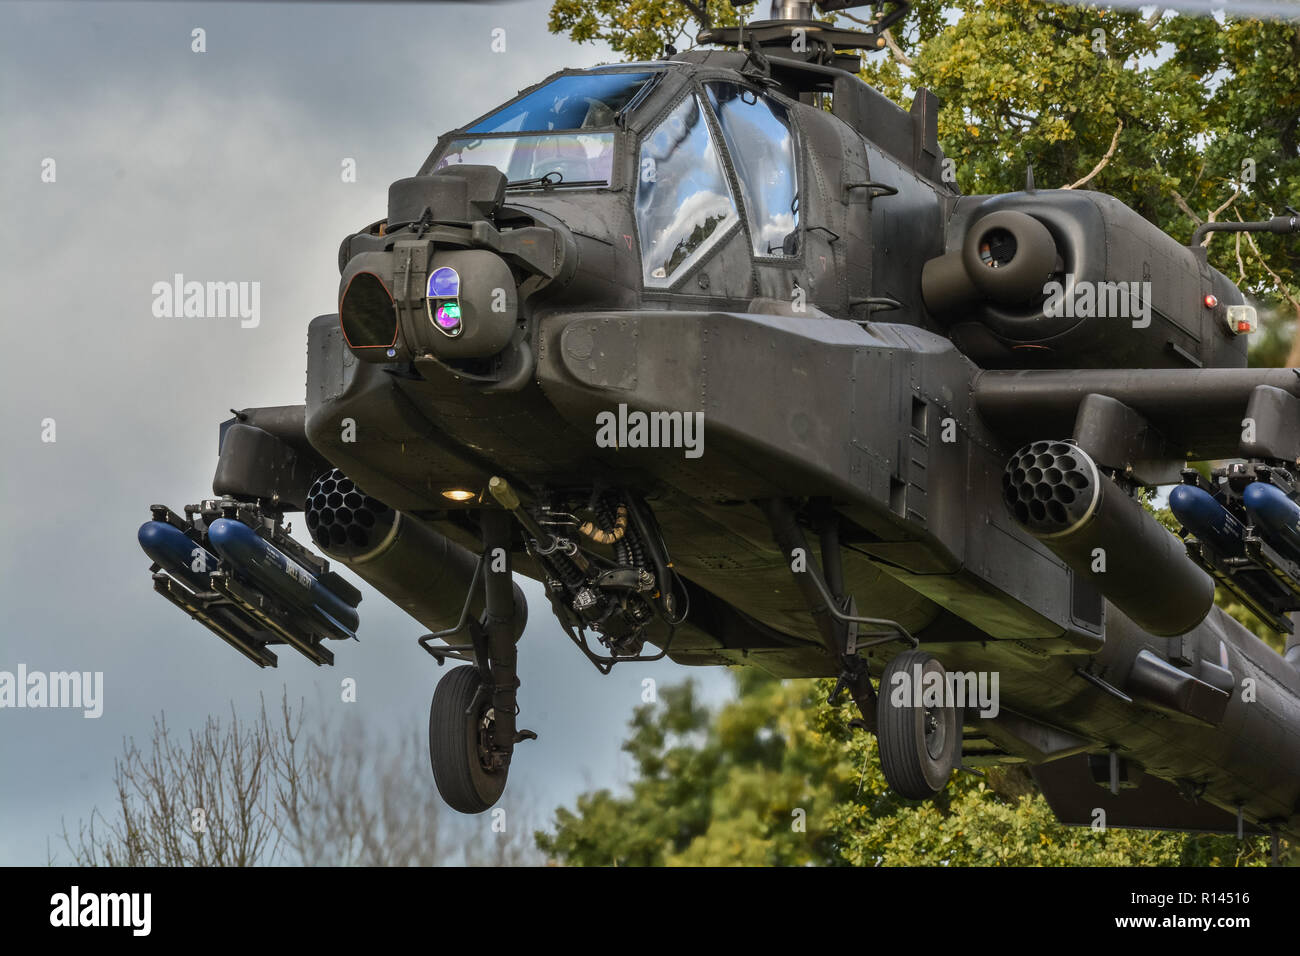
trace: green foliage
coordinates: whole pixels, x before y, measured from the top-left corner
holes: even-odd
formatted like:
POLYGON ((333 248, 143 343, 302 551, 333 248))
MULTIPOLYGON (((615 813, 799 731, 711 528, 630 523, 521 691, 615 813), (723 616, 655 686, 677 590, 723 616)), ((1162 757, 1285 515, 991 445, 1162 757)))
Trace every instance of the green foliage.
POLYGON ((816 713, 808 708, 802 694, 747 668, 739 673, 740 697, 714 717, 697 702, 693 683, 662 690, 660 702, 638 708, 625 749, 636 760, 637 774, 629 797, 616 797, 606 790, 579 797, 576 812, 557 810, 554 834, 538 833, 538 847, 566 863, 586 865, 767 864, 831 863, 835 856, 828 828, 832 808, 851 791, 854 773, 844 761, 841 745, 811 725, 816 713), (808 832, 796 832, 791 825, 796 807, 806 811, 808 832))
MULTIPOLYGON (((554 0, 547 25, 552 33, 564 33, 577 43, 602 41, 630 60, 651 60, 662 56, 667 44, 684 45, 688 24, 698 28, 735 25, 744 18, 727 0, 567 0, 554 0)), ((744 9, 753 4, 737 4, 744 9)))
POLYGON ((579 796, 575 809, 558 809, 552 832, 537 832, 537 846, 554 860, 570 865, 1261 865, 1268 859, 1267 841, 1118 830, 1102 832, 1059 825, 1025 771, 1017 767, 993 769, 987 779, 956 773, 947 791, 930 803, 906 802, 890 792, 878 763, 875 738, 847 726, 853 709, 826 703, 831 681, 776 681, 753 669, 739 669, 737 698, 714 714, 700 706, 691 682, 662 691, 662 701, 639 708, 624 749, 634 757, 638 773, 625 797, 604 790, 579 796))

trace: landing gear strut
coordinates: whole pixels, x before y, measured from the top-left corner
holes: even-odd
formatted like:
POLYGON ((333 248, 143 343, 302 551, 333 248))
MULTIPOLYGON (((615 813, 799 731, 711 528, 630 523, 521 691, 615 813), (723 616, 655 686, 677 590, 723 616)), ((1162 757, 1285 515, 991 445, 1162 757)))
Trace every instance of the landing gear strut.
POLYGON ((927 707, 920 691, 937 676, 943 702, 947 703, 945 672, 938 660, 917 648, 918 641, 896 621, 857 615, 851 596, 846 596, 840 550, 838 519, 832 510, 823 508, 818 518, 822 564, 820 570, 809 557, 807 542, 789 502, 776 498, 763 503, 777 545, 790 560, 797 583, 830 655, 842 669, 829 701, 834 707, 846 689, 862 714, 849 725, 877 734, 883 772, 893 790, 908 799, 929 799, 942 791, 961 760, 962 718, 961 708, 939 704, 927 707), (905 641, 911 648, 892 658, 881 677, 879 693, 873 688, 867 666, 858 651, 896 641, 905 641), (899 674, 906 678, 911 692, 903 707, 893 702, 892 689, 899 674), (876 629, 863 634, 862 625, 876 629))
POLYGON ((422 638, 420 644, 441 663, 446 657, 474 662, 452 670, 439 681, 430 706, 429 747, 431 767, 439 793, 450 807, 464 813, 479 813, 491 807, 503 793, 515 744, 538 736, 530 730, 517 730, 517 650, 514 629, 516 612, 510 565, 512 518, 506 511, 485 510, 482 514, 483 557, 473 581, 459 625, 451 630, 422 638), (468 621, 468 609, 480 576, 484 576, 485 609, 480 621, 468 621), (467 629, 471 645, 436 648, 426 642, 437 637, 448 637, 467 629))

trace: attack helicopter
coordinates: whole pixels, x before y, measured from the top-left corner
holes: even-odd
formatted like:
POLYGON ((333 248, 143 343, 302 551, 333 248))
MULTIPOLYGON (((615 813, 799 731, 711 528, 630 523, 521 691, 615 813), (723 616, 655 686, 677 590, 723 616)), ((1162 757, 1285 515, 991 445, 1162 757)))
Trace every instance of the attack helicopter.
MULTIPOLYGON (((502 795, 515 747, 537 736, 520 725, 517 649, 529 615, 515 572, 541 583, 554 616, 579 655, 599 669, 665 658, 687 666, 754 666, 781 678, 831 678, 860 711, 854 725, 877 736, 884 775, 903 798, 930 799, 961 769, 1027 764, 1061 821, 1109 826, 1300 835, 1300 650, 1289 614, 1300 607, 1300 387, 1297 370, 1246 367, 1255 309, 1205 257, 1203 230, 1297 231, 1295 210, 1260 223, 1206 225, 1185 247, 1111 196, 1078 188, 963 196, 945 172, 934 96, 922 88, 906 111, 858 79, 859 51, 877 49, 908 4, 887 2, 861 32, 816 20, 811 2, 775 2, 770 19, 704 32, 701 47, 655 60, 560 71, 441 138, 415 175, 391 184, 385 216, 341 241, 338 311, 307 322, 308 381, 303 405, 243 408, 221 425, 213 495, 178 512, 157 504, 140 532, 156 591, 262 668, 287 645, 320 666, 334 662, 329 643, 357 636, 360 593, 334 566, 355 574, 429 630, 418 642, 447 671, 432 694, 428 743, 435 786, 456 811, 483 812, 502 795), (1288 639, 1281 656, 1213 604, 1223 588, 1288 639), (1183 534, 1170 533, 1140 502, 1145 489, 1166 484, 1183 534), (283 518, 300 511, 316 553, 289 535, 283 518), (961 693, 993 674, 997 700, 961 693), (1230 461, 1205 478, 1188 462, 1230 461)), ((862 5, 824 0, 824 13, 862 5)))

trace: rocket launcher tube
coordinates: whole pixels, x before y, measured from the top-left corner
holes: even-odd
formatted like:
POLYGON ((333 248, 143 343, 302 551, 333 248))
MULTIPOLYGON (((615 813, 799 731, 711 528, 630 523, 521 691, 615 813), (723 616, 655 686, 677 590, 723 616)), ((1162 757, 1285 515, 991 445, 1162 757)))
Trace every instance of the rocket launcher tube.
MULTIPOLYGON (((369 496, 337 468, 321 476, 310 490, 304 521, 317 547, 329 558, 344 565, 433 633, 454 627, 469 596, 471 617, 478 620, 485 608, 482 584, 472 589, 480 556, 420 521, 369 496)), ((513 594, 517 616, 512 626, 515 638, 521 637, 527 618, 525 597, 516 583, 513 594)))
POLYGON ((1101 473, 1090 457, 1078 446, 1064 442, 1039 441, 1020 449, 1007 465, 1003 479, 1004 500, 1019 523, 1132 620, 1152 635, 1171 636, 1185 633, 1201 622, 1213 606, 1214 581, 1187 556, 1184 546, 1134 499, 1101 473))

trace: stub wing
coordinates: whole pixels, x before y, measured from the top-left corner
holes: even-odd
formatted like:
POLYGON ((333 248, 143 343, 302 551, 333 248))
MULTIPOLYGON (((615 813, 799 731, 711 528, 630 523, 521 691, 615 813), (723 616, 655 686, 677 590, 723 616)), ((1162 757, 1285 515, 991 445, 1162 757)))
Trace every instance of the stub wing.
MULTIPOLYGON (((1106 756, 1079 754, 1031 767, 1031 772, 1057 819, 1064 824, 1093 827, 1238 834, 1238 821, 1235 814, 1182 791, 1171 782, 1144 774, 1140 780, 1126 779, 1114 794, 1107 785, 1106 756)), ((1239 831, 1244 834, 1263 834, 1269 832, 1257 823, 1242 819, 1239 831)))

